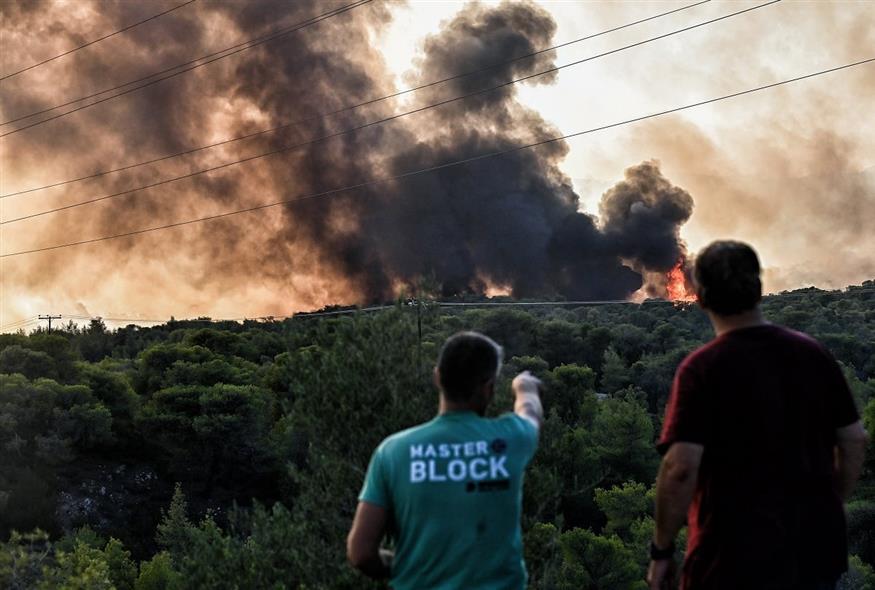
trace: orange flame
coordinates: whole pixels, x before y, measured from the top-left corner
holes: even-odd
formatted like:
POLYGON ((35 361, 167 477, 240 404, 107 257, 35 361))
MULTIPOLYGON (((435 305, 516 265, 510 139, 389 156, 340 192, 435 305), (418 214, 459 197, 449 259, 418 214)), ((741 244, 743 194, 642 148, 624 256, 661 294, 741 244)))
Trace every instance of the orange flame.
POLYGON ((667 298, 672 301, 688 302, 692 302, 696 301, 696 295, 688 290, 686 278, 682 265, 682 261, 679 261, 672 270, 668 272, 666 288, 667 298))

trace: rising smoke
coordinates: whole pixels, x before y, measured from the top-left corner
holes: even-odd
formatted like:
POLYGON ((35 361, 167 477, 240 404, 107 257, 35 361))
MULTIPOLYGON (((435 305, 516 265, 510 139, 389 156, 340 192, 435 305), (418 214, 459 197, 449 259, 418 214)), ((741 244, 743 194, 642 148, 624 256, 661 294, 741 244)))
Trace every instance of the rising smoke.
MULTIPOLYGON (((693 198, 663 177, 657 163, 649 160, 626 170, 625 178, 603 195, 598 218, 580 211, 578 196, 559 167, 569 148, 564 142, 555 143, 346 193, 139 238, 65 250, 7 263, 7 280, 34 289, 52 286, 52 268, 105 277, 116 271, 157 286, 171 302, 177 293, 201 308, 244 283, 263 286, 259 299, 275 309, 288 310, 287 299, 306 305, 384 301, 428 278, 438 281, 443 295, 503 289, 518 297, 626 298, 643 286, 643 276, 663 275, 686 257, 679 230, 692 214, 693 198)), ((3 175, 26 186, 114 166, 309 117, 397 90, 372 39, 391 19, 386 6, 376 2, 316 25, 295 35, 4 140, 3 175)), ((7 250, 139 228, 363 182, 376 176, 400 174, 560 135, 559 131, 517 100, 517 86, 507 87, 292 152, 34 221, 28 228, 13 227, 3 246, 7 250)), ((63 95, 19 76, 3 84, 3 120, 103 87, 107 80, 125 80, 231 43, 227 40, 258 36, 283 23, 293 23, 329 9, 327 4, 263 0, 251 3, 201 2, 117 40, 116 51, 78 53, 50 70, 63 95)), ((417 84, 492 65, 551 44, 556 27, 551 15, 533 3, 466 6, 437 34, 426 39, 410 83, 417 84)), ((63 188, 49 198, 20 199, 5 208, 5 217, 106 193, 321 136, 392 114, 403 106, 384 102, 328 119, 315 119, 279 132, 168 163, 63 188)), ((412 106, 422 106, 550 68, 554 56, 547 53, 416 93, 412 106)), ((39 25, 55 32, 62 48, 94 33, 63 29, 59 11, 2 3, 5 45, 39 25)), ((109 30, 142 17, 132 13, 134 2, 99 2, 100 28, 109 30)), ((34 60, 21 52, 4 59, 3 71, 34 60)), ((532 79, 533 84, 551 83, 555 74, 532 79)), ((19 189, 7 179, 2 192, 19 189)), ((79 8, 99 12, 96 3, 79 8)))

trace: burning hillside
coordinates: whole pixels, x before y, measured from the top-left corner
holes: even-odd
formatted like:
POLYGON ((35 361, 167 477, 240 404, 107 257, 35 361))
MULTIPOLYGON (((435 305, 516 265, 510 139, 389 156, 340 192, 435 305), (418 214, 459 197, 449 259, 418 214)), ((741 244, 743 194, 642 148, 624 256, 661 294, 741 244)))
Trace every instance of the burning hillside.
POLYGON ((685 265, 686 261, 679 261, 669 272, 667 276, 666 293, 666 298, 673 301, 688 302, 693 302, 697 300, 695 293, 689 282, 688 275, 685 271, 685 265))

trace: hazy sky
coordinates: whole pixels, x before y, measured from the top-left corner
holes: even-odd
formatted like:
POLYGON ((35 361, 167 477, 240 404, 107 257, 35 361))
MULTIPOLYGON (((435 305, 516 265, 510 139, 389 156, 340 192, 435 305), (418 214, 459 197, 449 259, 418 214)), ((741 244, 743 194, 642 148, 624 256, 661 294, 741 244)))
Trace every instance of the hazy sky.
MULTIPOLYGON (((717 237, 749 240, 761 253, 767 291, 812 285, 835 289, 875 277, 875 65, 867 65, 671 115, 569 140, 557 166, 572 180, 581 211, 598 216, 602 194, 624 177, 624 170, 650 160, 657 160, 664 177, 693 196, 694 211, 679 233, 692 253, 717 237)), ((256 87, 272 79, 269 50, 253 50, 100 106, 0 139, 0 193, 4 194, 139 161, 278 124, 277 115, 308 113, 291 107, 320 93, 328 111, 351 101, 341 94, 381 95, 423 82, 424 44, 467 5, 461 2, 414 2, 361 6, 356 16, 334 18, 323 38, 310 31, 305 43, 315 58, 288 63, 287 71, 319 81, 282 95, 256 87), (333 88, 328 74, 340 55, 346 69, 361 67, 369 78, 333 88)), ((43 313, 139 317, 230 317, 280 315, 333 303, 354 303, 361 290, 324 251, 323 235, 308 229, 306 239, 289 230, 305 217, 274 209, 134 238, 1 259, 0 325, 43 313)), ((513 98, 562 135, 875 56, 875 3, 871 2, 784 2, 564 70, 545 81, 518 85, 513 98)), ((261 13, 240 14, 237 3, 201 0, 193 5, 1 83, 0 112, 4 121, 204 54, 300 19, 289 2, 275 1, 261 13)), ((2 253, 197 217, 274 200, 286 185, 333 188, 301 180, 320 160, 277 173, 275 164, 257 163, 242 173, 216 174, 180 189, 173 183, 153 195, 95 204, 0 227, 2 253)), ((3 2, 0 73, 10 72, 175 5, 171 2, 3 2)), ((269 142, 219 150, 165 166, 0 200, 0 217, 7 220, 277 147, 269 142)), ((537 2, 553 18, 555 31, 549 44, 561 43, 687 4, 674 2, 561 2, 537 2)), ((557 66, 757 4, 717 1, 559 50, 552 60, 557 66)), ((401 131, 375 136, 373 146, 439 136, 439 130, 410 123, 401 131)), ((379 117, 422 104, 422 98, 412 95, 372 110, 379 117)), ((509 127, 509 135, 523 137, 528 120, 491 119, 509 127)), ((364 222, 333 209, 331 227, 364 222)), ((356 175, 338 175, 337 182, 353 184, 356 175)), ((321 2, 308 16, 334 5, 321 2)), ((295 38, 281 44, 294 53, 295 38)))
MULTIPOLYGON (((875 115, 875 65, 870 65, 645 122, 574 139, 564 165, 587 209, 596 213, 599 197, 631 163, 653 158, 661 162, 667 177, 693 194, 697 208, 681 232, 694 252, 716 238, 732 237, 749 241, 758 248, 767 271, 766 288, 774 291, 810 285, 835 289, 875 277, 875 115)), ((561 71, 554 85, 522 86, 520 97, 566 134, 875 56, 875 2, 792 2, 784 1, 731 19, 561 71)), ((554 2, 541 2, 554 16, 559 27, 554 39, 560 43, 687 4, 672 2, 554 2)), ((713 2, 664 18, 558 50, 557 64, 567 63, 760 3, 713 2)), ((398 9, 386 40, 388 62, 400 78, 413 61, 403 50, 411 37, 432 33, 459 8, 459 2, 429 2, 398 9)))

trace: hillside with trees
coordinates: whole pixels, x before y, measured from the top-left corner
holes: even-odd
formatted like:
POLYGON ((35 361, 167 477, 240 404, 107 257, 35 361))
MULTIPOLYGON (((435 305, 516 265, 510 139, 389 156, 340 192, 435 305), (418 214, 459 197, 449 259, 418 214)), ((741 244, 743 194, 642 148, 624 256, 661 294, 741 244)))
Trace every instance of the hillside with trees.
MULTIPOLYGON (((547 413, 538 452, 526 475, 523 526, 531 589, 642 589, 652 525, 653 484, 659 459, 654 447, 675 368, 686 354, 712 337, 706 316, 695 306, 648 300, 643 304, 526 306, 468 299, 470 305, 449 307, 423 299, 377 311, 330 315, 299 315, 280 321, 213 322, 207 319, 108 330, 101 320, 48 331, 0 335, 0 587, 140 590, 190 588, 339 589, 377 588, 345 564, 344 544, 371 451, 386 435, 432 418, 438 404, 430 373, 444 338, 465 328, 482 331, 504 346, 506 359, 493 411, 510 410, 509 380, 520 370, 529 369, 545 382, 544 403, 547 413)), ((812 334, 828 347, 841 364, 871 436, 875 437, 875 281, 841 291, 800 290, 767 297, 762 305, 769 320, 812 334)), ((847 509, 852 570, 840 582, 844 590, 875 589, 875 449, 870 445, 863 479, 847 509)))

